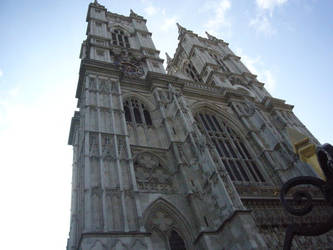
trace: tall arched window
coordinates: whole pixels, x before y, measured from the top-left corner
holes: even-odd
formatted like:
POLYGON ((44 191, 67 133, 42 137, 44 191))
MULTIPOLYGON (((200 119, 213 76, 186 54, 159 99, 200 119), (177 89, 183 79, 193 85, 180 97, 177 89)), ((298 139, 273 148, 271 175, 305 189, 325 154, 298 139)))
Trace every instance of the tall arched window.
POLYGON ((130 48, 130 46, 128 36, 125 35, 124 31, 123 31, 119 29, 116 29, 111 32, 112 44, 115 45, 122 46, 120 47, 130 48))
POLYGON ((192 64, 191 62, 188 62, 185 67, 185 71, 188 76, 193 80, 197 82, 202 82, 202 81, 198 73, 195 68, 192 64))
POLYGON ((214 114, 203 112, 199 112, 195 117, 202 131, 210 140, 215 147, 224 165, 230 176, 233 181, 244 182, 266 182, 256 163, 254 159, 241 138, 236 134, 234 130, 230 127, 223 121, 217 118, 214 114))
POLYGON ((145 124, 148 126, 152 126, 152 122, 151 117, 149 112, 146 108, 145 105, 136 99, 135 98, 131 98, 131 99, 125 101, 124 104, 125 118, 127 122, 131 122, 137 124, 145 124))

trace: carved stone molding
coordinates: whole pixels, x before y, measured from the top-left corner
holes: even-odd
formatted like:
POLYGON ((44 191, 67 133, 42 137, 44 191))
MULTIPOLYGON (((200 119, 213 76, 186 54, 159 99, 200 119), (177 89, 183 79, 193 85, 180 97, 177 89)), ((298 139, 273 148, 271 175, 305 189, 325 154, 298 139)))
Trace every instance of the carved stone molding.
POLYGON ((139 189, 144 190, 150 191, 169 192, 173 192, 173 186, 172 182, 171 175, 167 169, 163 167, 161 162, 158 157, 148 152, 144 152, 136 156, 134 161, 134 165, 137 183, 139 189))

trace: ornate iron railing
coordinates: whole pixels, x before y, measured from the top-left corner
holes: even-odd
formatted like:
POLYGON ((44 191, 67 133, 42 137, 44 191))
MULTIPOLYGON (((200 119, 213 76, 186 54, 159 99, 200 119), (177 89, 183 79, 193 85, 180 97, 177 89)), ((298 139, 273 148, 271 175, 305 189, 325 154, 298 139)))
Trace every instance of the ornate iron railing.
MULTIPOLYGON (((319 164, 326 178, 326 181, 316 177, 310 176, 302 176, 293 178, 284 183, 280 192, 280 199, 283 206, 289 213, 298 216, 303 216, 311 212, 313 207, 313 202, 311 194, 309 191, 302 189, 300 192, 299 190, 293 193, 293 197, 291 200, 287 198, 287 193, 296 186, 303 185, 311 185, 319 188, 329 206, 333 206, 333 147, 329 144, 324 144, 324 145, 317 147, 317 155, 319 164)), ((294 223, 289 225, 286 230, 284 245, 284 250, 290 250, 293 238, 295 235, 302 236, 317 236, 325 233, 329 231, 333 228, 333 215, 331 215, 325 223, 318 223, 314 225, 307 225, 294 223)))

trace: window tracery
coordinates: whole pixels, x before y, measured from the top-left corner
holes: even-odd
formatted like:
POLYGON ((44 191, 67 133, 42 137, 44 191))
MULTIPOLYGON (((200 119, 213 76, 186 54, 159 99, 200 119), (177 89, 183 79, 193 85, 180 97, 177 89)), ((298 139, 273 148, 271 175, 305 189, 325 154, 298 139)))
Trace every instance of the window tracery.
POLYGON ((202 82, 202 80, 195 68, 192 64, 193 63, 189 62, 185 65, 184 71, 185 69, 186 74, 193 80, 197 82, 202 82))
POLYGON ((214 114, 203 112, 199 112, 195 118, 197 121, 201 130, 211 142, 215 147, 222 161, 232 180, 238 182, 265 182, 264 176, 260 171, 258 167, 256 162, 243 141, 235 132, 232 128, 231 128, 223 121, 217 118, 214 114))
POLYGON ((229 69, 228 68, 223 61, 222 58, 221 58, 215 54, 209 53, 209 54, 216 62, 222 69, 223 71, 228 72, 229 72, 229 69))
POLYGON ((141 125, 144 124, 148 126, 152 126, 152 120, 150 114, 150 113, 143 103, 134 98, 125 101, 124 104, 124 109, 126 122, 128 122, 133 123, 137 125, 141 125))
POLYGON ((116 29, 111 32, 111 36, 112 44, 115 45, 120 46, 126 48, 130 48, 129 40, 127 35, 125 35, 124 31, 123 31, 119 29, 116 29))

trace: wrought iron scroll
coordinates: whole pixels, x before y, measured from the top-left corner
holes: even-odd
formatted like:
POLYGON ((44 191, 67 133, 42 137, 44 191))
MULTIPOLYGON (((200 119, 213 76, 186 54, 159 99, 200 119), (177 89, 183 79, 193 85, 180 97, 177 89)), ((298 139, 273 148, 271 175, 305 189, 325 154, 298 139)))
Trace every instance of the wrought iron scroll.
MULTIPOLYGON (((309 191, 307 190, 296 191, 293 195, 292 199, 287 199, 287 194, 293 187, 301 185, 311 185, 319 188, 329 206, 333 206, 333 147, 329 144, 324 144, 324 145, 317 147, 317 155, 320 166, 326 178, 326 181, 316 177, 310 176, 302 176, 293 178, 284 183, 281 189, 280 196, 281 203, 286 210, 293 215, 300 216, 304 216, 312 211, 313 205, 312 197, 309 191)), ((284 250, 290 250, 293 238, 295 235, 302 236, 317 236, 325 233, 329 231, 333 228, 333 216, 332 214, 325 223, 320 223, 313 225, 295 224, 297 223, 291 224, 287 227, 284 245, 284 250)))

